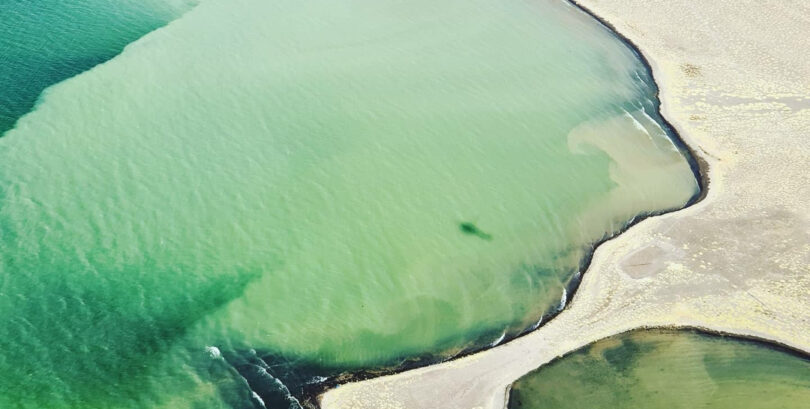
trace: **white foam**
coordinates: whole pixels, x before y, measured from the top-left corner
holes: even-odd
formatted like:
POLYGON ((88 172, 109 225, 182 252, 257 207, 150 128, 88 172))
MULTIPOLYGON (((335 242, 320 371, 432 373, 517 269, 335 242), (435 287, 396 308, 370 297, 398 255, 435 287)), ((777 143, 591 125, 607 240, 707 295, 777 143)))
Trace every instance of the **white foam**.
POLYGON ((624 111, 624 116, 625 116, 631 120, 635 128, 642 132, 648 136, 648 138, 652 138, 648 131, 646 127, 640 122, 629 112, 625 110, 624 111))
POLYGON ((212 359, 218 359, 222 357, 220 349, 214 346, 208 346, 204 349, 209 355, 212 359))
POLYGON ((255 391, 251 391, 251 395, 254 399, 260 403, 263 408, 266 408, 265 402, 263 400, 255 391))
POLYGON ((541 325, 543 321, 543 317, 541 316, 536 323, 531 326, 531 330, 535 330, 536 329, 541 325))
POLYGON ((500 336, 499 338, 498 338, 490 344, 490 347, 493 347, 497 345, 505 339, 505 337, 506 333, 504 331, 500 336))
POLYGON ((562 311, 565 307, 567 302, 567 290, 564 288, 563 288, 559 306, 558 307, 558 311, 562 311))

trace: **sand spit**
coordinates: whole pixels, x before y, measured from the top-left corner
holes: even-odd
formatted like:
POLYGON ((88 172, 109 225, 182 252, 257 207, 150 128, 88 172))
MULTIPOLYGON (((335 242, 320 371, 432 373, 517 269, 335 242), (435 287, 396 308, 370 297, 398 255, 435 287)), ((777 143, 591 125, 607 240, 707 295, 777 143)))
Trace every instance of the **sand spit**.
POLYGON ((686 0, 582 0, 581 6, 593 12, 638 46, 649 61, 661 90, 662 112, 709 167, 710 187, 706 199, 689 208, 643 221, 616 238, 599 247, 579 289, 566 310, 537 331, 502 346, 450 362, 338 387, 322 395, 321 404, 324 409, 353 408, 493 408, 504 408, 509 385, 519 377, 558 356, 605 337, 639 327, 694 327, 771 341, 810 353, 810 166, 810 59, 803 44, 810 35, 810 3, 799 0, 738 1, 724 0, 698 3, 686 0))

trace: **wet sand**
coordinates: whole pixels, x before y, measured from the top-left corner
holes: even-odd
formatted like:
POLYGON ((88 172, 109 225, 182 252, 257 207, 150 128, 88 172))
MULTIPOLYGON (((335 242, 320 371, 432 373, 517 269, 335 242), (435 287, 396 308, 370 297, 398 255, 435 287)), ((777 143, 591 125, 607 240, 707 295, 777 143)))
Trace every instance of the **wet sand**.
POLYGON ((575 297, 562 313, 533 333, 487 351, 442 364, 341 386, 321 396, 322 408, 504 408, 510 384, 524 374, 561 355, 608 336, 643 327, 691 327, 769 341, 810 354, 810 152, 810 56, 803 51, 803 42, 810 37, 810 4, 798 0, 761 2, 721 0, 715 2, 616 0, 587 0, 578 2, 636 45, 649 62, 661 91, 662 112, 703 163, 709 186, 705 199, 684 210, 647 219, 599 247, 575 297))

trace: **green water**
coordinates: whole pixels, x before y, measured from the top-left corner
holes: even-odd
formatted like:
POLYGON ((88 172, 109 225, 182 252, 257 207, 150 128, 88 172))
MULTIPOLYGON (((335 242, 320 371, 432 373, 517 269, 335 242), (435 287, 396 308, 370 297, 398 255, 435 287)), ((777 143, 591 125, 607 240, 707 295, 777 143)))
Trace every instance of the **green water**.
POLYGON ((683 206, 698 190, 690 165, 659 124, 653 83, 638 57, 605 28, 563 1, 375 1, 206 0, 177 20, 131 45, 114 59, 48 89, 40 104, 0 141, 0 407, 31 408, 189 407, 294 407, 302 386, 343 370, 396 365, 413 356, 432 361, 494 342, 533 326, 543 313, 556 310, 592 243, 616 231, 637 214, 683 206))
POLYGON ((42 90, 53 84, 80 73, 118 54, 125 45, 172 20, 195 4, 196 0, 2 0, 0 4, 0 83, 0 134, 12 128, 18 118, 32 109, 42 90))
POLYGON ((560 359, 522 378, 513 385, 509 405, 510 409, 523 408, 562 409, 566 408, 687 409, 709 408, 722 409, 796 409, 807 408, 810 401, 810 360, 751 342, 689 332, 638 331, 603 340, 560 359))

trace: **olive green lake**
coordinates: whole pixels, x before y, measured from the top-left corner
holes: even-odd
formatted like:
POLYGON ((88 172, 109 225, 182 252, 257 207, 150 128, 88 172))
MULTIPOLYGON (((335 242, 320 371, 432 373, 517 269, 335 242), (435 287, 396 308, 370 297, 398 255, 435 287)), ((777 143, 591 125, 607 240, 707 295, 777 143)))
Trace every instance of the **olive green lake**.
POLYGON ((571 408, 608 409, 697 409, 702 408, 725 409, 806 409, 810 400, 810 359, 754 342, 693 332, 638 331, 606 339, 563 357, 518 380, 512 387, 509 405, 509 409, 566 409, 571 408))

